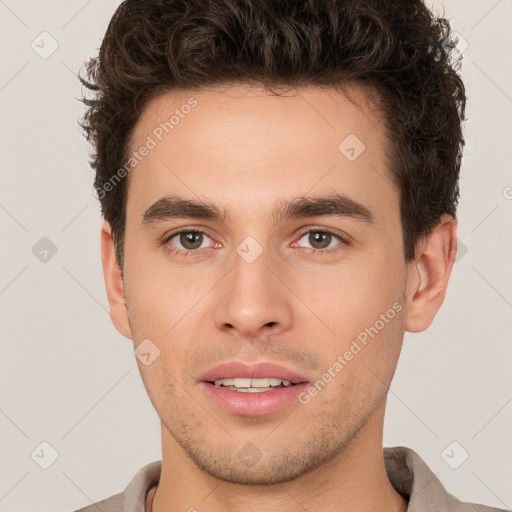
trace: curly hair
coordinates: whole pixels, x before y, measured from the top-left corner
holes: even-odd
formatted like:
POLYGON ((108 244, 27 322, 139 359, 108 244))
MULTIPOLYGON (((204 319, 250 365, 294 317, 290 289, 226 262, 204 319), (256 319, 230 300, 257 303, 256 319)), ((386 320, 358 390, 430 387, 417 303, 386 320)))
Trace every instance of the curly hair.
POLYGON ((400 210, 406 262, 414 259, 417 242, 435 227, 444 212, 455 217, 459 195, 459 174, 464 142, 462 131, 466 99, 464 85, 458 73, 460 63, 448 20, 434 15, 421 0, 285 0, 124 0, 110 21, 97 56, 86 62, 86 78, 79 76, 80 82, 94 94, 81 100, 88 108, 79 123, 94 150, 89 162, 95 172, 94 188, 102 193, 100 198, 102 215, 111 226, 117 259, 122 269, 126 213, 127 178, 122 180, 106 194, 104 186, 127 159, 131 134, 145 107, 151 99, 176 89, 200 90, 212 85, 236 83, 262 85, 269 89, 282 86, 298 87, 302 86, 337 87, 352 83, 370 86, 387 132, 391 176, 400 193, 400 210))

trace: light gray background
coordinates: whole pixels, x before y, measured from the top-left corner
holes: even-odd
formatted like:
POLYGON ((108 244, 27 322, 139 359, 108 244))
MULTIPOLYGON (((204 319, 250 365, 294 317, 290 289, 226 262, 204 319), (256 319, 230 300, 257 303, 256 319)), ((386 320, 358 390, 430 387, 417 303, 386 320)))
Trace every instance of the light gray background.
MULTIPOLYGON (((100 261, 100 210, 92 188, 93 174, 87 163, 87 145, 76 122, 83 110, 77 73, 84 61, 96 53, 108 23, 119 1, 107 0, 0 1, 0 30, 2 65, 0 72, 1 158, 0 220, 2 244, 0 272, 0 309, 2 332, 0 419, 0 511, 43 512, 70 511, 122 491, 142 465, 160 458, 159 421, 142 384, 130 342, 116 332, 110 321, 100 261), (46 30, 60 45, 53 54, 44 60, 30 45, 46 30), (57 254, 42 263, 31 250, 42 237, 48 237, 57 248, 57 254), (44 440, 58 452, 58 458, 47 470, 39 467, 50 454, 44 440)), ((468 97, 465 155, 462 168, 459 237, 464 247, 453 272, 445 303, 429 331, 407 336, 389 396, 384 445, 406 445, 417 451, 450 491, 461 499, 509 509, 512 505, 512 387, 510 378, 512 314, 512 176, 510 171, 512 136, 511 0, 472 1, 456 0, 442 2, 454 27, 468 43, 463 68, 468 97), (448 450, 452 463, 466 450, 470 457, 457 469, 452 469, 441 454, 454 440, 461 445, 448 450)))

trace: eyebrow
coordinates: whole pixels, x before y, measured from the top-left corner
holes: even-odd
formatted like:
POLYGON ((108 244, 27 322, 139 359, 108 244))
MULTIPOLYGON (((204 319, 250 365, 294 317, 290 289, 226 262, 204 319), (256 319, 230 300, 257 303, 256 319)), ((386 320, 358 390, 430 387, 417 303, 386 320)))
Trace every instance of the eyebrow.
MULTIPOLYGON (((372 213, 367 207, 344 195, 337 193, 328 195, 312 197, 300 196, 290 200, 283 200, 279 202, 272 212, 272 220, 276 224, 285 220, 292 219, 322 216, 328 216, 350 218, 370 224, 374 224, 375 220, 372 213)), ((171 195, 160 198, 145 211, 141 224, 146 227, 170 220, 180 218, 189 218, 224 222, 231 217, 225 209, 220 209, 211 203, 186 199, 175 195, 171 195)))

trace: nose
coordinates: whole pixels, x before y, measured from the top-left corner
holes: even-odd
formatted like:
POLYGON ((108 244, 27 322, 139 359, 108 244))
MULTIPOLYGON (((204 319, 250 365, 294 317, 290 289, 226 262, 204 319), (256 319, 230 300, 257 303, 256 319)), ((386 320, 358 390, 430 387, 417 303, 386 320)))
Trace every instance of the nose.
POLYGON ((246 260, 237 253, 234 254, 233 267, 217 290, 218 298, 214 315, 214 320, 217 328, 239 337, 251 338, 271 334, 277 335, 289 329, 292 319, 292 313, 291 304, 292 294, 279 275, 279 266, 276 262, 272 262, 265 249, 254 261, 246 260))

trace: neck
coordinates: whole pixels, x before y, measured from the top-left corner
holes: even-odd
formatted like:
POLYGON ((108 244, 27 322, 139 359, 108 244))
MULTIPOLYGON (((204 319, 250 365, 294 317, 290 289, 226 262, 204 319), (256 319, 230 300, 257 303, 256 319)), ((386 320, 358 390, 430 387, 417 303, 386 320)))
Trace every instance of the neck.
POLYGON ((251 510, 256 502, 261 510, 279 510, 283 512, 302 512, 307 509, 323 512, 341 512, 356 509, 361 512, 380 510, 386 512, 407 512, 407 502, 393 487, 388 479, 384 461, 382 443, 382 431, 385 403, 383 403, 346 446, 329 461, 291 481, 267 485, 243 485, 219 480, 198 468, 176 442, 167 429, 162 424, 162 470, 158 488, 148 495, 148 512, 166 512, 170 510, 201 510, 211 512, 235 512, 241 510, 251 510))

